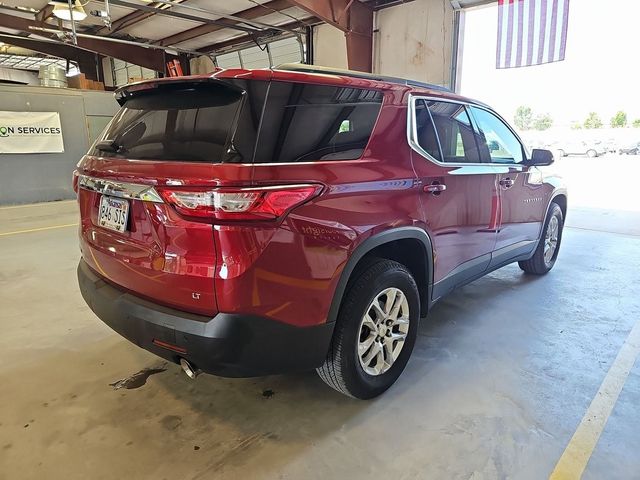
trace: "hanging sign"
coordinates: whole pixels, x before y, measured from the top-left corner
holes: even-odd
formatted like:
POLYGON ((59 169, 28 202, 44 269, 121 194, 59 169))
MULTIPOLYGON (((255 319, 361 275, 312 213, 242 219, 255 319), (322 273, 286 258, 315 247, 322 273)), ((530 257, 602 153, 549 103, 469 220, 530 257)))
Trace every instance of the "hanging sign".
POLYGON ((0 154, 5 153, 59 153, 64 152, 64 147, 59 112, 26 112, 0 111, 0 154))

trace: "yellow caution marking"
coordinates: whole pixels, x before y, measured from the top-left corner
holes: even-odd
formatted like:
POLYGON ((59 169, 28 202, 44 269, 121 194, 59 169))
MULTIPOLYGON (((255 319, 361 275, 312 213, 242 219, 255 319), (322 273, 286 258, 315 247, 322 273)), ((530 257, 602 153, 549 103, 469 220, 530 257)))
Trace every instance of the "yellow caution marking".
POLYGON ((44 202, 31 204, 15 205, 0 207, 0 210, 9 210, 13 209, 33 207, 46 206, 53 206, 62 204, 73 203, 77 202, 77 200, 63 200, 65 201, 60 201, 44 202))
POLYGON ((8 236, 20 234, 36 232, 56 229, 69 227, 78 225, 76 222, 71 224, 67 224, 52 226, 36 228, 21 230, 3 233, 0 233, 0 237, 3 236, 8 236))
POLYGON ((640 320, 632 329, 606 375, 599 389, 549 478, 553 480, 561 480, 580 479, 595 448, 601 434, 616 403, 624 384, 640 353, 640 320))

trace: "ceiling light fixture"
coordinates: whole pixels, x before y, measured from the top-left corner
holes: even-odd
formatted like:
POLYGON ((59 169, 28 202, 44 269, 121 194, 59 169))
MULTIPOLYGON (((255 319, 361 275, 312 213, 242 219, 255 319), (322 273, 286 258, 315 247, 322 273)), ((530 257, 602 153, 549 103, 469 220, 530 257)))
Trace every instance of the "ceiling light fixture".
MULTIPOLYGON (((54 6, 53 11, 53 15, 58 18, 65 21, 71 21, 72 18, 71 11, 67 2, 53 1, 49 2, 49 4, 54 6)), ((73 4, 73 21, 81 21, 85 19, 87 15, 82 5, 76 0, 73 4)))

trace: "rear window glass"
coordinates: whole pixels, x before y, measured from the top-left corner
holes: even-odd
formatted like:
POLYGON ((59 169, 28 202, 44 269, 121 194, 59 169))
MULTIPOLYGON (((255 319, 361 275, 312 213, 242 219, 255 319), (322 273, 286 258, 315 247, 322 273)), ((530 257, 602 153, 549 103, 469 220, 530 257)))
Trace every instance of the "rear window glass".
POLYGON ((256 148, 255 163, 277 163, 357 159, 362 155, 370 137, 381 107, 382 93, 378 91, 320 85, 277 82, 272 82, 261 126, 259 140, 256 148))
POLYGON ((142 93, 127 100, 97 144, 93 155, 149 160, 211 162, 234 161, 250 161, 255 143, 255 138, 266 87, 262 82, 256 82, 249 88, 245 82, 221 83, 192 86, 186 85, 182 88, 164 88, 142 93), (256 98, 244 92, 246 88, 256 93, 258 105, 254 105, 256 98), (242 126, 236 131, 237 124, 242 126))
POLYGON ((144 160, 247 163, 255 162, 272 163, 357 159, 361 157, 370 137, 381 107, 383 94, 379 91, 319 85, 247 80, 227 79, 209 84, 168 86, 133 96, 123 106, 93 149, 92 155, 144 160))

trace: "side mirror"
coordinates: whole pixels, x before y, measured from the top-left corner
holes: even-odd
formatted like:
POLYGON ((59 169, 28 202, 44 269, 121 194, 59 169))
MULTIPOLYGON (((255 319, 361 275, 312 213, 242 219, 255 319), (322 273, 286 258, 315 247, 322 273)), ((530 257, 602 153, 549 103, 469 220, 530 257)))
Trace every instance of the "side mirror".
POLYGON ((526 164, 530 166, 546 166, 551 165, 554 161, 553 153, 551 151, 543 149, 533 149, 531 154, 531 158, 526 161, 526 164))

